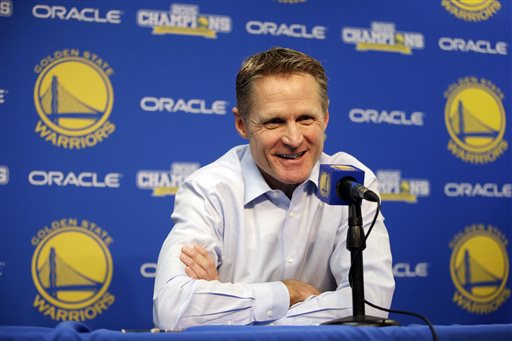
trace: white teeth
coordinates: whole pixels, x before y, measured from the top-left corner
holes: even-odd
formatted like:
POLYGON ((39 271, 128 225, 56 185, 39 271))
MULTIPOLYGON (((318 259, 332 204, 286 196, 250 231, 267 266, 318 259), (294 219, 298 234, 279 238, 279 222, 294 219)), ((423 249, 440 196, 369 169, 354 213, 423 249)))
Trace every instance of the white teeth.
POLYGON ((295 159, 303 155, 305 153, 301 152, 303 153, 293 154, 279 154, 280 157, 288 159, 295 159))

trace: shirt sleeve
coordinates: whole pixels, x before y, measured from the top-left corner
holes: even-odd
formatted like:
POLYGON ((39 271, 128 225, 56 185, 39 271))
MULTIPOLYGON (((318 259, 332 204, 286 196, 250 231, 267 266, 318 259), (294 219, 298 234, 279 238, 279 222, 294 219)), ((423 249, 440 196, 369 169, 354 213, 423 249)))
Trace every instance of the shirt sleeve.
MULTIPOLYGON (((338 231, 335 248, 330 261, 330 267, 337 284, 337 290, 325 292, 317 296, 313 296, 291 307, 285 316, 278 320, 272 322, 273 325, 306 325, 319 324, 327 321, 352 315, 352 292, 348 279, 348 275, 350 268, 350 253, 346 248, 346 242, 348 222, 344 222, 338 231)), ((389 239, 382 214, 379 214, 374 227, 366 242, 366 248, 363 253, 365 299, 374 304, 386 308, 390 308, 395 285, 392 270, 392 260, 389 239)), ((376 213, 377 204, 365 201, 362 205, 363 227, 366 234, 376 213)), ((387 318, 388 313, 365 305, 365 314, 368 315, 387 318)), ((369 172, 367 174, 369 181, 364 184, 377 193, 377 181, 373 173, 369 172)))
POLYGON ((182 185, 176 196, 175 207, 172 217, 175 225, 164 242, 158 259, 153 300, 153 318, 156 328, 179 330, 195 325, 214 324, 246 324, 270 322, 284 316, 289 306, 289 295, 285 285, 281 282, 255 283, 223 283, 216 281, 194 280, 186 275, 185 267, 179 259, 182 246, 198 244, 206 248, 219 267, 222 261, 222 232, 223 218, 220 207, 216 202, 216 195, 208 194, 198 185, 189 181, 182 185))

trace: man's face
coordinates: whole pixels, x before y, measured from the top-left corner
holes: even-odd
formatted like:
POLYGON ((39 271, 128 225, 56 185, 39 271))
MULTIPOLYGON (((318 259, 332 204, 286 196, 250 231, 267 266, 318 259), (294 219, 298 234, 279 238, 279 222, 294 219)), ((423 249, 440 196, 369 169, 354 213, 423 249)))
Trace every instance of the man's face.
POLYGON ((309 176, 323 150, 324 132, 327 126, 329 116, 327 112, 323 112, 317 83, 312 75, 305 73, 287 75, 269 75, 255 81, 252 94, 252 106, 246 122, 234 108, 235 117, 235 125, 240 135, 248 139, 252 156, 270 187, 274 189, 281 189, 289 195, 297 185, 305 181, 309 176))

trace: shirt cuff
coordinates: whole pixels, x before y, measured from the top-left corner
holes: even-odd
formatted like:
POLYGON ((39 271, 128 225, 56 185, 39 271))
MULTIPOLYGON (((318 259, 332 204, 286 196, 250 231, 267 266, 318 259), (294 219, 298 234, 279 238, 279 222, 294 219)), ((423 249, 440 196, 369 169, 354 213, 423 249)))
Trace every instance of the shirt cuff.
POLYGON ((255 305, 255 320, 259 322, 276 320, 284 316, 288 312, 290 302, 289 293, 284 283, 278 281, 274 282, 260 283, 251 284, 253 291, 256 304, 255 305))

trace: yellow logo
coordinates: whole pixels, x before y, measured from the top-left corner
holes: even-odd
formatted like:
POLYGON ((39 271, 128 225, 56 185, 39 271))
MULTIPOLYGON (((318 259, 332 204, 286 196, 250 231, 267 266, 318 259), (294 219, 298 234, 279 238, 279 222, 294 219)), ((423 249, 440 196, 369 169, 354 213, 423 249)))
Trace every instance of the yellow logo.
POLYGON ((326 197, 329 195, 330 189, 330 177, 328 173, 326 172, 322 172, 320 176, 319 185, 320 193, 322 197, 326 197))
POLYGON ((509 261, 506 249, 508 242, 507 238, 498 228, 491 225, 473 224, 465 228, 464 232, 458 233, 450 243, 449 247, 453 249, 450 262, 450 272, 452 280, 457 290, 452 301, 468 312, 478 314, 488 314, 497 310, 510 296, 510 289, 505 287, 509 274, 509 261))
POLYGON ((108 137, 115 131, 115 125, 108 120, 111 114, 113 106, 113 91, 109 77, 114 72, 108 63, 97 55, 87 51, 82 53, 75 49, 54 52, 53 56, 46 56, 35 68, 35 72, 39 74, 35 84, 34 95, 35 107, 40 119, 37 123, 35 131, 40 137, 58 147, 69 149, 81 149, 94 146, 108 137))
POLYGON ((349 165, 331 165, 331 168, 340 170, 345 171, 352 171, 356 170, 355 168, 349 165))
POLYGON ((140 189, 153 191, 152 195, 156 197, 175 195, 180 187, 188 176, 201 167, 200 164, 193 162, 173 162, 170 167, 170 171, 142 170, 137 173, 137 187, 140 189))
POLYGON ((501 9, 501 3, 497 0, 442 0, 441 3, 444 8, 450 13, 459 19, 471 22, 475 22, 484 21, 489 19, 501 9))
POLYGON ((167 11, 142 9, 137 12, 137 24, 142 27, 152 28, 152 34, 157 35, 161 35, 168 34, 177 35, 200 36, 206 38, 213 39, 217 39, 217 33, 230 33, 232 28, 232 21, 230 17, 222 15, 203 14, 199 13, 199 5, 175 3, 170 5, 170 11, 167 11))
POLYGON ((358 51, 377 51, 401 53, 407 55, 411 55, 414 49, 424 49, 424 35, 421 33, 400 31, 396 30, 396 23, 388 22, 371 22, 371 28, 351 27, 344 27, 342 30, 342 41, 348 44, 355 44, 358 51))
POLYGON ((425 179, 409 179, 403 178, 400 170, 378 170, 376 174, 379 184, 379 190, 382 201, 400 201, 410 203, 417 203, 419 197, 428 197, 430 194, 430 182, 425 179))
POLYGON ((463 161, 476 164, 484 164, 495 161, 499 157, 508 149, 508 143, 503 139, 505 131, 506 117, 502 101, 504 97, 502 91, 489 80, 472 77, 466 77, 451 85, 445 93, 447 100, 445 108, 445 123, 451 139, 448 144, 448 150, 463 161))
POLYGON ((115 301, 115 297, 107 291, 111 282, 113 271, 113 264, 111 255, 108 247, 112 244, 113 240, 105 230, 89 220, 62 219, 53 222, 39 230, 33 237, 31 241, 35 249, 33 256, 31 269, 33 281, 38 292, 32 305, 41 313, 57 321, 84 321, 93 319, 104 312, 115 301))

